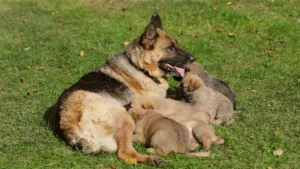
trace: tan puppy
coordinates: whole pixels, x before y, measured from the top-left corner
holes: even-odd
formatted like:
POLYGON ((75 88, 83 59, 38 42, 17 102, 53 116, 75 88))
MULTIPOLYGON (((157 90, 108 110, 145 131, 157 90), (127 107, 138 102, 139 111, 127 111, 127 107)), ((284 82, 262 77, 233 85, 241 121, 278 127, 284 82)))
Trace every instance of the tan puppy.
POLYGON ((133 108, 128 111, 132 117, 136 124, 135 133, 133 137, 133 142, 136 142, 144 144, 149 147, 153 148, 157 154, 167 154, 171 152, 180 153, 185 153, 187 152, 190 140, 190 136, 187 128, 183 125, 176 122, 175 121, 165 117, 158 113, 152 110, 148 110, 138 109, 133 108))
POLYGON ((182 81, 183 91, 185 94, 185 96, 190 103, 192 105, 207 112, 209 114, 210 118, 209 117, 209 122, 214 125, 218 125, 224 122, 225 122, 226 127, 234 123, 235 119, 233 117, 233 107, 231 101, 225 96, 218 91, 206 86, 202 80, 196 75, 189 73, 184 77, 182 81))
MULTIPOLYGON (((223 144, 225 140, 215 135, 213 128, 209 125, 208 121, 208 117, 207 113, 187 104, 175 100, 163 98, 153 97, 139 97, 132 100, 131 103, 131 107, 140 111, 140 109, 153 110, 157 112, 166 117, 170 118, 183 125, 186 126, 189 131, 190 135, 194 137, 195 139, 203 144, 203 150, 209 150, 212 144, 223 144)), ((148 126, 155 128, 160 125, 152 125, 148 126)), ((199 155, 194 155, 189 153, 188 155, 193 156, 201 156, 199 155)), ((137 126, 141 125, 143 130, 143 125, 137 124, 137 126)), ((190 143, 190 148, 193 147, 190 143)), ((148 112, 153 112, 152 110, 148 112)), ((162 143, 159 144, 163 145, 162 143)), ((148 124, 148 119, 147 122, 148 124)))
POLYGON ((196 75, 203 81, 206 86, 211 88, 221 93, 228 98, 231 102, 233 106, 234 110, 236 110, 236 99, 235 95, 231 90, 229 86, 223 81, 214 77, 207 73, 199 63, 194 62, 194 63, 184 68, 189 73, 195 74, 196 75))
MULTIPOLYGON (((146 110, 138 108, 132 108, 128 111, 136 123, 136 128, 135 133, 133 137, 133 142, 136 142, 144 144, 149 147, 148 152, 152 153, 163 154, 167 154, 171 152, 180 153, 184 153, 190 156, 195 156, 199 157, 208 156, 210 153, 210 151, 190 152, 190 150, 193 150, 199 146, 197 142, 189 131, 187 127, 177 122, 172 119, 166 117, 155 111, 151 110, 146 110)), ((206 151, 210 147, 205 148, 206 151)), ((204 140, 207 137, 204 135, 204 140)))

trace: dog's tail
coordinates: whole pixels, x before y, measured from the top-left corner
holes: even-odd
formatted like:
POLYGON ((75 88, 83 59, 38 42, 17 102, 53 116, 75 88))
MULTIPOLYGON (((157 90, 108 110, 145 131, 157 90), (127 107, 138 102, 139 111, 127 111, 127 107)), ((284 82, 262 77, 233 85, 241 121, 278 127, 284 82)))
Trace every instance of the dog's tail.
POLYGON ((210 155, 212 153, 208 150, 209 151, 203 150, 202 150, 198 152, 190 152, 186 153, 187 156, 192 157, 205 157, 210 155))

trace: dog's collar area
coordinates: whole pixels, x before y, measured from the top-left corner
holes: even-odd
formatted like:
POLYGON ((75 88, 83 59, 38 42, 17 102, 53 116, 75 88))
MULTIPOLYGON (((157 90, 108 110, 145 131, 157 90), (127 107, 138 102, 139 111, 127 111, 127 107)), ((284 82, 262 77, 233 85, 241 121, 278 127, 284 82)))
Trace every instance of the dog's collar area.
POLYGON ((142 72, 148 77, 154 81, 155 83, 160 84, 162 83, 156 78, 151 76, 148 71, 140 68, 135 65, 128 56, 126 52, 124 52, 124 55, 126 55, 126 57, 131 65, 132 65, 138 70, 142 72))

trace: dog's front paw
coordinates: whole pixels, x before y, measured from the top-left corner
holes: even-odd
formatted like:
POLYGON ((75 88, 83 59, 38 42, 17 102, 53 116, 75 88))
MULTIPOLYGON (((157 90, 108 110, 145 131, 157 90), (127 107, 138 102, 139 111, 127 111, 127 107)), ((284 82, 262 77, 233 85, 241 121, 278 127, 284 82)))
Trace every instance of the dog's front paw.
POLYGON ((189 74, 185 76, 182 82, 183 88, 185 93, 189 92, 193 92, 195 90, 199 88, 203 85, 202 81, 198 76, 190 74, 189 74))
POLYGON ((157 157, 150 157, 147 163, 152 166, 157 167, 167 166, 169 164, 167 162, 157 157))

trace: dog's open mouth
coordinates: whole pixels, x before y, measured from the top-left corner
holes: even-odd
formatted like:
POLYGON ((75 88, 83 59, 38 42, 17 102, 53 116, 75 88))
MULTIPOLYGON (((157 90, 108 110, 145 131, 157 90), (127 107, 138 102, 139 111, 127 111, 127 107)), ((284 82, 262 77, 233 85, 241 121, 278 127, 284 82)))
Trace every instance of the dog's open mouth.
POLYGON ((185 75, 185 69, 180 67, 174 66, 168 63, 163 63, 159 65, 161 66, 160 67, 165 70, 169 72, 173 77, 179 77, 183 78, 185 75))

